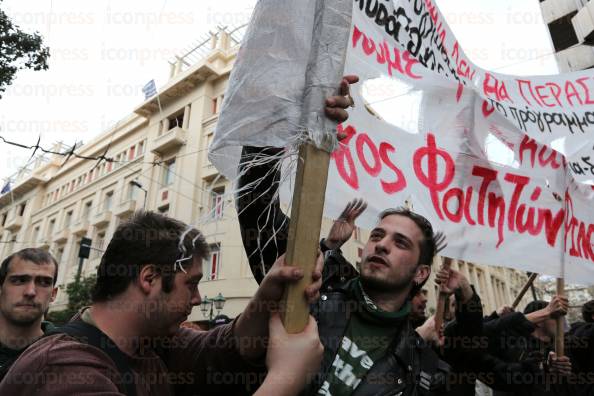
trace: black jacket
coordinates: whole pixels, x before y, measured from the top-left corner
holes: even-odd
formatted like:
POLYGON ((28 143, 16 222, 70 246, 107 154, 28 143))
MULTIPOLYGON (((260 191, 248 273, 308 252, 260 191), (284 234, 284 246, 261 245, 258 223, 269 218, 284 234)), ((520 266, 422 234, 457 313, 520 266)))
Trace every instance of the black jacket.
POLYGON ((475 292, 472 298, 467 304, 458 304, 456 311, 456 319, 445 327, 446 347, 444 351, 444 358, 452 367, 452 372, 450 378, 451 395, 460 396, 473 396, 475 392, 476 380, 480 380, 497 392, 509 392, 516 391, 518 387, 512 379, 519 374, 529 376, 533 376, 540 371, 538 365, 530 361, 517 362, 503 359, 492 353, 491 337, 495 337, 500 332, 506 329, 517 327, 521 330, 531 332, 533 327, 529 321, 527 325, 520 318, 507 316, 501 320, 492 315, 486 320, 483 319, 482 305, 479 297, 475 292))
MULTIPOLYGON (((279 173, 272 161, 264 165, 245 167, 247 161, 262 152, 274 153, 276 149, 263 149, 246 147, 243 151, 240 166, 240 176, 238 186, 237 209, 243 242, 254 277, 259 283, 275 260, 286 251, 289 219, 282 213, 277 196, 279 173)), ((439 360, 434 351, 424 343, 408 322, 393 341, 384 357, 374 364, 352 395, 356 396, 379 395, 438 395, 444 387, 448 369, 447 364, 439 360)), ((323 284, 319 301, 311 307, 311 313, 317 320, 320 337, 325 349, 321 369, 311 385, 303 393, 307 395, 314 395, 322 384, 337 352, 353 311, 357 306, 357 302, 347 293, 346 284, 359 275, 351 264, 347 262, 339 251, 325 251, 325 263, 323 275, 323 284)))
POLYGON ((579 384, 571 387, 568 393, 574 396, 590 396, 594 395, 594 323, 577 322, 572 325, 570 331, 566 334, 565 343, 566 353, 572 363, 572 370, 577 378, 579 384))
POLYGON ((594 372, 594 323, 576 322, 578 323, 573 323, 566 337, 566 352, 572 362, 572 370, 577 373, 583 373, 594 372))
MULTIPOLYGON (((28 347, 30 344, 22 348, 17 350, 9 348, 5 346, 0 343, 0 382, 2 380, 12 365, 18 358, 28 347)), ((53 331, 55 327, 52 323, 44 320, 41 324, 41 330, 45 333, 43 334, 53 331)))
POLYGON ((484 324, 484 331, 489 341, 489 352, 495 357, 508 363, 510 367, 517 366, 516 370, 505 372, 504 386, 494 393, 495 396, 565 395, 570 393, 567 378, 554 376, 549 374, 546 364, 548 353, 553 350, 553 344, 544 342, 531 335, 537 327, 527 319, 525 315, 519 312, 515 312, 502 317, 494 316, 484 324))
MULTIPOLYGON (((354 392, 353 396, 376 395, 431 395, 444 394, 449 366, 439 358, 414 330, 407 320, 403 328, 388 349, 388 353, 371 367, 366 376, 354 392)), ((338 251, 326 251, 325 258, 324 280, 320 299, 311 308, 311 312, 317 321, 321 340, 325 350, 319 374, 303 394, 314 395, 322 384, 337 352, 351 316, 360 308, 357 301, 351 297, 347 289, 347 283, 359 275, 338 251)))

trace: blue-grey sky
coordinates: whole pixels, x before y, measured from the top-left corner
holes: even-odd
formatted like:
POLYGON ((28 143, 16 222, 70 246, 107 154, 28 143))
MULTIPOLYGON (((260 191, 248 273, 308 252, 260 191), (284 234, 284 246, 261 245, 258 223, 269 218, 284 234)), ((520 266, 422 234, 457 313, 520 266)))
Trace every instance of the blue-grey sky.
MULTIPOLYGON (((243 24, 248 20, 256 0, 130 0, 123 1, 36 0, 4 0, 0 5, 24 30, 41 32, 51 49, 50 70, 42 72, 22 71, 0 101, 0 136, 33 145, 41 133, 44 147, 58 140, 71 144, 78 140, 88 141, 126 115, 143 100, 141 87, 153 77, 160 86, 167 81, 169 71, 168 60, 218 24, 233 26, 243 24)), ((436 0, 469 57, 481 67, 509 74, 557 74, 549 37, 541 15, 538 0, 436 0)), ((0 182, 11 174, 28 159, 29 152, 0 144, 0 182)))

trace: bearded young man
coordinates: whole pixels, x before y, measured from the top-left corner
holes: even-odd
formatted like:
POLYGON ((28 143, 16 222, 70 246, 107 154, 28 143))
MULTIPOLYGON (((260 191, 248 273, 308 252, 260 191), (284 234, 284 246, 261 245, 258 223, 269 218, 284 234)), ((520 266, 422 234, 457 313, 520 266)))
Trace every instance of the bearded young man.
MULTIPOLYGON (((406 209, 390 209, 382 213, 363 250, 359 272, 345 260, 339 250, 340 245, 350 238, 353 230, 351 219, 364 210, 365 206, 361 201, 349 204, 335 225, 339 230, 320 242, 320 248, 326 254, 321 299, 311 306, 311 312, 317 321, 324 352, 321 369, 313 382, 303 393, 309 395, 375 395, 379 394, 422 395, 441 394, 446 381, 447 367, 415 331, 409 320, 410 300, 423 286, 430 274, 433 258, 442 246, 443 238, 434 233, 431 224, 424 218, 406 209), (340 224, 346 225, 342 234, 340 224)), ((244 246, 255 278, 259 282, 277 257, 286 251, 289 219, 281 212, 277 191, 280 175, 275 163, 249 163, 253 159, 268 154, 276 154, 280 150, 273 148, 244 147, 240 167, 239 190, 243 192, 237 198, 237 207, 244 246)), ((344 112, 342 122, 348 117, 344 112)), ((348 95, 348 87, 342 93, 348 95)))
POLYGON ((56 297, 57 290, 55 286, 58 269, 58 265, 55 259, 44 250, 32 248, 26 248, 15 253, 6 258, 0 265, 0 382, 12 365, 23 352, 30 345, 47 331, 51 331, 54 327, 50 323, 42 320, 50 304, 56 297))

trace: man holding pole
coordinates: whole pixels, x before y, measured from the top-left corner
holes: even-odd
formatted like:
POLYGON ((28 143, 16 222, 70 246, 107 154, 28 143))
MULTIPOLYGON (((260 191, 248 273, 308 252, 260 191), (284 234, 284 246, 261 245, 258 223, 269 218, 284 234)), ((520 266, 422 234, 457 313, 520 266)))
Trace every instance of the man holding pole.
MULTIPOLYGON (((350 203, 333 227, 327 239, 319 244, 326 257, 321 298, 318 303, 311 306, 311 312, 318 322, 321 340, 325 348, 321 371, 305 394, 331 395, 374 394, 389 392, 405 395, 424 394, 428 395, 441 393, 447 374, 447 367, 415 332, 408 319, 411 298, 421 290, 429 275, 434 256, 443 246, 443 238, 434 232, 430 223, 424 218, 406 209, 389 209, 382 213, 363 250, 359 275, 337 250, 352 236, 354 221, 366 207, 361 201, 350 203)), ((265 154, 275 154, 279 149, 244 147, 240 166, 239 195, 237 202, 242 237, 254 276, 260 281, 277 257, 284 253, 287 245, 288 218, 282 213, 276 192, 280 175, 274 161, 256 163, 251 161, 265 154)), ((349 83, 357 80, 346 78, 341 85, 342 94, 347 97, 349 83)), ((326 103, 340 108, 343 98, 326 103)), ((339 113, 340 121, 346 120, 347 114, 344 110, 339 113)))
MULTIPOLYGON (((321 300, 310 308, 318 323, 320 337, 325 348, 321 371, 305 394, 331 395, 376 394, 391 391, 404 395, 433 394, 439 387, 438 380, 445 381, 446 372, 436 355, 415 332, 409 320, 411 297, 421 290, 429 275, 432 262, 443 241, 424 218, 405 209, 392 209, 382 213, 363 250, 360 275, 356 274, 342 256, 327 252, 321 300)), ((244 236, 253 235, 249 231, 266 205, 262 201, 242 202, 240 206, 244 221, 240 220, 244 236), (250 212, 255 217, 247 223, 250 212)), ((247 252, 252 251, 257 240, 243 237, 247 252)), ((252 268, 261 268, 260 256, 252 255, 250 261, 252 268)), ((356 208, 344 214, 346 223, 350 223, 356 208)), ((259 196, 258 191, 250 191, 250 196, 259 196)), ((322 250, 330 251, 322 240, 322 250)), ((282 246, 276 253, 283 254, 282 246)), ((282 212, 274 215, 282 216, 282 212)))
MULTIPOLYGON (((436 383, 430 383, 445 373, 439 370, 440 359, 421 343, 410 327, 405 330, 398 322, 398 317, 405 314, 406 306, 427 279, 433 257, 439 245, 429 223, 421 217, 407 210, 388 210, 381 214, 377 227, 372 231, 362 255, 359 275, 340 253, 340 247, 352 236, 355 220, 366 207, 362 201, 348 203, 343 212, 334 223, 327 238, 320 241, 320 248, 326 255, 321 302, 312 306, 312 313, 319 324, 320 334, 325 350, 322 367, 316 382, 309 387, 307 394, 333 395, 354 394, 373 394, 390 390, 407 395, 417 392, 435 392, 436 383), (365 337, 369 340, 390 340, 389 345, 369 351, 359 341, 365 337), (404 343, 413 346, 411 353, 420 357, 413 360, 407 359, 398 348, 404 343), (408 362, 411 369, 407 376, 406 370, 398 366, 399 362, 408 362), (381 333, 382 324, 388 324, 393 333, 381 333), (351 352, 362 357, 361 363, 349 358, 351 352), (392 352, 400 359, 383 359, 392 352), (418 382, 418 387, 411 386, 411 382, 418 382), (423 384, 427 384, 429 389, 423 389, 423 384), (415 373, 420 376, 413 380, 415 373), (425 377, 426 382, 418 380, 425 377)), ((251 166, 248 171, 245 167, 251 158, 271 149, 245 147, 242 160, 243 174, 239 187, 250 185, 251 190, 239 197, 237 204, 243 240, 252 269, 257 279, 277 256, 283 253, 286 245, 288 221, 280 209, 275 190, 279 175, 273 171, 274 164, 251 166), (268 213, 264 220, 261 213, 268 213)), ((478 312, 479 325, 482 318, 482 311, 466 307, 476 294, 471 290, 461 297, 456 312, 478 312)), ((501 360, 490 359, 480 366, 509 372, 514 367, 501 360)), ((466 355, 450 347, 447 351, 459 361, 466 355)), ((447 270, 441 276, 441 280, 449 279, 454 270, 447 270)), ((451 289, 459 289, 453 277, 451 289)), ((458 326, 462 332, 469 330, 469 326, 458 326)), ((474 333, 479 336, 480 329, 476 326, 474 333)), ((505 379, 500 376, 496 379, 501 383, 505 379)))
MULTIPOLYGON (((0 395, 41 395, 182 395, 239 394, 251 393, 261 382, 265 356, 269 372, 256 395, 295 396, 305 384, 310 371, 316 371, 322 352, 315 322, 312 317, 302 334, 286 334, 276 310, 286 285, 301 279, 304 272, 285 265, 283 257, 277 260, 243 313, 231 323, 204 333, 179 326, 201 300, 198 287, 202 274, 202 262, 208 252, 208 245, 199 231, 179 221, 154 213, 141 211, 117 228, 101 260, 92 297, 93 303, 74 317, 69 324, 42 338, 27 349, 14 364, 0 383, 0 395)), ((311 302, 318 298, 322 261, 320 256, 312 279, 308 280, 304 298, 311 302)), ((29 288, 30 279, 19 272, 17 280, 26 280, 29 288)), ((50 275, 46 283, 51 287, 53 279, 50 275)), ((32 297, 22 301, 33 304, 32 297)), ((51 274, 55 267, 48 265, 51 274)))
POLYGON ((556 318, 564 316, 567 312, 568 306, 567 298, 560 296, 554 296, 550 303, 542 301, 533 301, 526 306, 524 313, 516 312, 497 319, 490 320, 484 324, 484 331, 489 343, 489 352, 494 356, 506 362, 521 364, 525 367, 534 367, 538 369, 525 371, 521 370, 509 373, 506 381, 508 390, 494 392, 498 396, 516 395, 545 394, 551 388, 560 393, 562 377, 568 377, 571 373, 571 362, 567 356, 557 356, 554 351, 554 342, 556 335, 556 318))
MULTIPOLYGON (((228 325, 220 326, 208 333, 198 333, 178 328, 194 306, 201 302, 197 287, 201 276, 202 260, 208 249, 200 232, 178 221, 149 212, 138 212, 133 219, 119 227, 102 258, 93 295, 93 305, 73 318, 74 325, 41 341, 23 357, 0 385, 0 393, 28 395, 40 391, 47 395, 90 393, 121 394, 218 394, 225 393, 242 394, 262 382, 263 361, 265 356, 268 374, 255 395, 296 395, 319 366, 321 352, 316 323, 311 317, 301 334, 287 334, 276 311, 287 286, 303 279, 305 286, 300 297, 311 304, 320 296, 322 257, 317 258, 310 280, 301 269, 288 267, 283 256, 274 259, 264 275, 256 280, 261 284, 256 294, 240 317, 228 325), (84 382, 61 380, 71 372, 86 377, 84 382), (37 378, 37 381, 22 381, 25 376, 37 378), (100 340, 95 345, 90 339, 100 340), (172 347, 162 346, 163 341, 172 347)), ((346 97, 329 97, 325 110, 327 117, 339 121, 346 118, 345 108, 352 104, 346 97)), ((348 90, 348 84, 357 81, 357 77, 347 76, 341 88, 348 90)))

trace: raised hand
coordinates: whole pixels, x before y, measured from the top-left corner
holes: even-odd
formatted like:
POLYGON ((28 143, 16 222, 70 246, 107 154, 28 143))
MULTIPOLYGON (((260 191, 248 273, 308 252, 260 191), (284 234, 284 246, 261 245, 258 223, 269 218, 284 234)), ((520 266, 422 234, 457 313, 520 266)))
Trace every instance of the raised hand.
POLYGON ((355 229, 355 220, 367 209, 367 203, 361 199, 355 199, 348 203, 338 219, 335 220, 325 241, 325 245, 330 249, 337 249, 339 248, 350 239, 355 229))
POLYGON ((442 266, 437 274, 436 273, 435 281, 440 287, 440 292, 448 294, 454 293, 459 289, 462 293, 462 303, 467 302, 473 296, 473 292, 467 279, 462 273, 453 269, 442 266))

